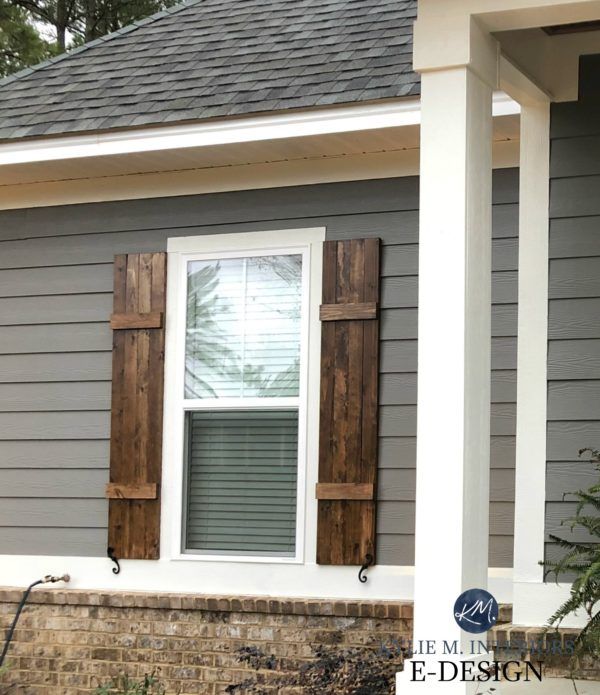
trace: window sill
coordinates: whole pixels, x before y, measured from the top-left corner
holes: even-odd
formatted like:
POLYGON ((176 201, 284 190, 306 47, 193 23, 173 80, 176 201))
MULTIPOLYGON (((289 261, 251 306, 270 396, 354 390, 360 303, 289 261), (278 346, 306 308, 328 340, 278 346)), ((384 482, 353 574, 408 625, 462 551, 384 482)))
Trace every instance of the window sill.
POLYGON ((181 553, 172 556, 166 559, 173 561, 211 562, 234 563, 279 564, 301 565, 305 563, 300 557, 279 557, 224 555, 210 555, 191 553, 181 553))

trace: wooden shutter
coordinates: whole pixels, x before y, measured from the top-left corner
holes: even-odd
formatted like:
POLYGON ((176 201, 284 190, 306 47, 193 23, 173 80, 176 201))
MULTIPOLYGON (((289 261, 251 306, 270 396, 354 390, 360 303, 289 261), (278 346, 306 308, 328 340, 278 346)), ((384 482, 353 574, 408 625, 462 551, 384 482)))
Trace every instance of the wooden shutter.
POLYGON ((328 241, 324 243, 322 326, 320 429, 319 459, 317 562, 321 564, 344 565, 363 565, 369 555, 375 558, 376 487, 378 436, 378 360, 379 344, 378 311, 379 289, 379 239, 360 239, 347 241, 328 241))
POLYGON ((158 559, 160 531, 160 487, 162 443, 164 349, 164 316, 166 300, 166 253, 161 253, 116 255, 114 267, 114 312, 111 318, 113 337, 112 408, 111 417, 110 480, 106 493, 109 500, 109 521, 108 544, 118 559, 158 559))

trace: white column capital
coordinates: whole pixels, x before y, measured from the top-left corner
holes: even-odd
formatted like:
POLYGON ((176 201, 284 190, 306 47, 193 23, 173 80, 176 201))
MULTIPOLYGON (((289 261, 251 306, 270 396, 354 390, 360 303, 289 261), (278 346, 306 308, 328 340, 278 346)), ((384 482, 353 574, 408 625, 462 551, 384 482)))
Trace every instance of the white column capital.
POLYGON ((467 67, 492 89, 497 89, 499 85, 499 61, 500 49, 498 41, 489 34, 471 15, 452 14, 439 17, 434 17, 416 20, 414 27, 414 48, 413 63, 415 71, 423 73, 467 67))

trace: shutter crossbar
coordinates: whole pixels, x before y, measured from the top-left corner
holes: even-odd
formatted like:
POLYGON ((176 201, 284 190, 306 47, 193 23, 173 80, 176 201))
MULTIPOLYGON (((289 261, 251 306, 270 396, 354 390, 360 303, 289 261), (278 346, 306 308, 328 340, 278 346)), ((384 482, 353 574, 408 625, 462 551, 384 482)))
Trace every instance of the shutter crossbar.
POLYGON ((129 484, 109 483, 106 487, 106 497, 109 499, 157 499, 158 495, 157 483, 141 483, 129 484))
POLYGON ((322 304, 320 307, 320 321, 326 321, 357 320, 363 320, 376 319, 378 314, 378 307, 376 302, 367 302, 363 303, 350 303, 322 304))
POLYGON ((163 322, 163 312, 150 312, 148 313, 112 313, 110 323, 112 330, 143 329, 162 328, 163 322))
POLYGON ((317 483, 316 488, 316 498, 320 500, 374 500, 374 485, 370 483, 317 483))

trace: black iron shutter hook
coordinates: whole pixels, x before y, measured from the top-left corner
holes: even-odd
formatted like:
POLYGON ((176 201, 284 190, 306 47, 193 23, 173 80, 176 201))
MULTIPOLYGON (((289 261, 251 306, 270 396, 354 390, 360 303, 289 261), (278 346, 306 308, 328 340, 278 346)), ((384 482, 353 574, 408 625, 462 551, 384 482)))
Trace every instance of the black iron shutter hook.
POLYGON ((373 555, 367 554, 365 557, 365 562, 361 567, 359 571, 358 578, 361 583, 367 583, 367 578, 365 573, 370 566, 373 565, 374 560, 373 555))
POLYGON ((110 559, 111 561, 115 563, 116 567, 112 567, 112 571, 115 575, 120 573, 120 566, 119 561, 115 555, 114 548, 109 546, 107 549, 107 555, 110 559))

